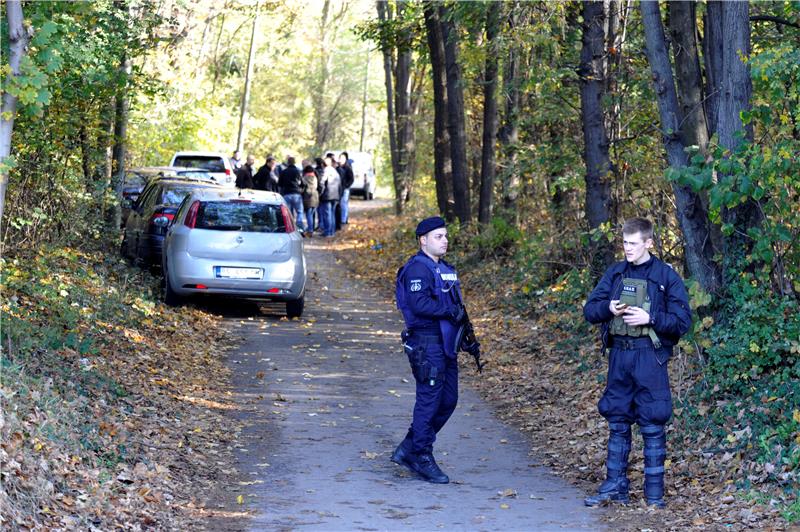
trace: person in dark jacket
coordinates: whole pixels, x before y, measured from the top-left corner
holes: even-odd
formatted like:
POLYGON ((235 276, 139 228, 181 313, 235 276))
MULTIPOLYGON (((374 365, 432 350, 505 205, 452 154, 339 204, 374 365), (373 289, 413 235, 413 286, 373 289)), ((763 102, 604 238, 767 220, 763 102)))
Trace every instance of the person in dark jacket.
POLYGON ((629 498, 629 482, 627 476, 628 459, 631 447, 631 425, 637 422, 644 441, 644 493, 647 504, 659 508, 664 508, 664 466, 666 455, 665 425, 671 417, 672 403, 667 366, 673 347, 691 326, 692 320, 687 291, 681 278, 669 265, 648 253, 653 244, 653 224, 644 218, 631 218, 623 226, 623 244, 626 260, 611 266, 590 295, 584 307, 584 316, 590 323, 601 324, 603 349, 610 347, 606 388, 598 404, 599 413, 609 422, 606 470, 608 475, 596 494, 585 499, 586 506, 596 506, 608 501, 628 502, 629 498))
POLYGON ((250 189, 254 188, 254 179, 253 181, 255 160, 252 155, 248 155, 245 164, 240 167, 236 170, 236 176, 235 187, 242 189, 250 189))
POLYGON ((274 157, 268 156, 264 165, 259 168, 253 179, 255 189, 264 190, 274 192, 278 192, 278 178, 274 171, 276 165, 276 161, 274 157))
POLYGON ((319 203, 319 194, 318 187, 319 181, 313 167, 309 164, 304 167, 302 178, 304 186, 303 199, 303 205, 306 217, 306 232, 309 237, 313 236, 313 232, 316 228, 315 219, 316 214, 319 203))
POLYGON ((345 151, 339 155, 339 168, 342 181, 342 195, 340 201, 340 224, 343 225, 348 224, 350 188, 353 184, 355 179, 348 153, 345 151))
POLYGON ((336 223, 335 218, 335 214, 336 206, 341 196, 341 183, 339 173, 335 170, 333 157, 327 155, 324 160, 325 165, 320 183, 321 190, 320 197, 320 220, 323 227, 323 236, 328 237, 334 236, 336 223))
POLYGON ((280 191, 287 203, 296 221, 301 230, 305 230, 305 219, 302 194, 304 188, 300 172, 296 166, 294 157, 288 157, 286 166, 280 171, 278 184, 280 191))

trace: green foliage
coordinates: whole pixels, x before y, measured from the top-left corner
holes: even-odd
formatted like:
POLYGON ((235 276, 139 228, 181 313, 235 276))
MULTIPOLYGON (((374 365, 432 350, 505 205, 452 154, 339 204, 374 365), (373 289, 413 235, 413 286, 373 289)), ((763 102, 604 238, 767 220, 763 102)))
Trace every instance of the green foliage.
POLYGON ((473 238, 472 243, 476 252, 481 258, 500 257, 512 255, 516 251, 517 247, 523 240, 523 235, 520 229, 508 222, 505 218, 496 216, 491 219, 491 223, 473 238))
POLYGON ((725 301, 724 315, 729 316, 730 321, 712 329, 709 335, 710 345, 706 351, 709 361, 705 376, 708 382, 722 392, 748 393, 753 383, 765 378, 776 379, 781 382, 799 381, 800 373, 800 322, 797 318, 800 313, 800 305, 796 299, 775 294, 749 274, 742 274, 733 286, 728 287, 729 299, 725 301))

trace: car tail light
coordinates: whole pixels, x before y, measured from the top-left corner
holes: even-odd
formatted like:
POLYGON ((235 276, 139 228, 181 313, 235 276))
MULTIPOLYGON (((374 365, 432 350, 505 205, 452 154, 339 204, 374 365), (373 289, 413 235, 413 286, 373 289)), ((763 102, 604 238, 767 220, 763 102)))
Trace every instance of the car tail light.
POLYGON ((228 201, 230 201, 230 203, 251 203, 251 200, 245 199, 233 199, 228 201))
POLYGON ((281 211, 283 218, 285 226, 286 233, 290 233, 294 231, 294 226, 293 222, 292 217, 286 205, 281 205, 281 211))
POLYGON ((184 225, 189 228, 194 228, 196 223, 199 208, 200 204, 200 201, 193 202, 188 211, 187 215, 185 219, 184 225))
POLYGON ((226 176, 230 177, 232 174, 232 173, 231 169, 227 168, 226 167, 225 172, 226 176))
POLYGON ((204 290, 209 288, 205 285, 201 284, 187 284, 183 286, 184 288, 195 289, 199 289, 204 290))
POLYGON ((280 289, 278 288, 271 288, 267 290, 267 293, 277 294, 280 293, 280 289))
POLYGON ((157 226, 162 227, 166 227, 174 218, 174 214, 170 213, 154 213, 151 218, 150 223, 157 226))

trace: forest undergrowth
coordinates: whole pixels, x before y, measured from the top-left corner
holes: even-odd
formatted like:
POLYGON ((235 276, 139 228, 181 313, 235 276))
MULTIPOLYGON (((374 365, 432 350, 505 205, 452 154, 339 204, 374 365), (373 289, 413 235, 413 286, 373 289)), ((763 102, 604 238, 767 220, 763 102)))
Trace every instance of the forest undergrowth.
POLYGON ((158 279, 123 262, 116 254, 92 245, 91 241, 81 249, 43 246, 41 250, 2 259, 2 357, 0 361, 0 420, 2 489, 0 493, 0 527, 4 530, 90 530, 197 529, 197 520, 207 514, 203 498, 226 473, 224 467, 231 462, 227 445, 236 437, 236 426, 223 412, 233 407, 226 393, 227 373, 222 355, 226 335, 212 316, 194 308, 171 309, 160 304, 158 279))
MULTIPOLYGON (((528 434, 533 457, 589 494, 603 480, 607 427, 596 406, 604 387, 607 360, 601 355, 597 333, 583 318, 582 305, 593 286, 585 273, 572 269, 549 282, 538 284, 530 276, 532 259, 523 252, 532 248, 521 240, 511 244, 496 231, 480 235, 451 225, 448 259, 458 267, 470 313, 488 363, 482 375, 475 374, 470 357, 462 358, 462 375, 488 399, 502 419, 528 434)), ((800 410, 795 366, 762 366, 761 375, 726 380, 710 367, 709 356, 717 355, 721 345, 734 349, 737 338, 720 339, 725 334, 700 308, 692 335, 677 347, 669 366, 675 411, 668 428, 667 509, 659 512, 645 507, 642 496, 643 466, 641 438, 635 433, 629 476, 632 488, 632 503, 610 507, 605 516, 615 529, 702 530, 789 529, 800 520, 797 473, 800 439, 800 410), (734 381, 747 385, 723 387, 734 381)), ((379 290, 392 292, 397 269, 417 249, 413 231, 417 218, 399 218, 388 212, 351 222, 338 256, 379 290)), ((768 319, 774 342, 789 355, 796 349, 797 323, 793 308, 774 308, 768 319)), ((757 328, 756 310, 758 297, 742 307, 743 318, 757 328)), ((710 304, 709 298, 690 289, 694 309, 710 304)), ((751 330, 742 332, 750 342, 761 342, 751 330)))

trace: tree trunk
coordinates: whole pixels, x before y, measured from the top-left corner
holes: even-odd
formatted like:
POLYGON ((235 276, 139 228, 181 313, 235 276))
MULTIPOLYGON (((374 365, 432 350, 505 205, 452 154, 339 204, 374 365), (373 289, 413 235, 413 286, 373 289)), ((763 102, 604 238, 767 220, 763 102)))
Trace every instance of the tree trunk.
MULTIPOLYGON (((27 50, 29 36, 25 27, 21 2, 17 0, 6 0, 6 9, 8 28, 9 56, 9 70, 6 81, 8 87, 13 83, 12 79, 20 75, 20 63, 27 50)), ((0 114, 0 224, 2 220, 6 192, 9 180, 8 161, 11 151, 11 143, 18 98, 9 91, 3 91, 2 102, 2 114, 0 114)))
MULTIPOLYGON (((410 173, 412 166, 411 159, 414 155, 414 146, 413 123, 411 104, 411 70, 412 62, 411 39, 407 29, 397 36, 400 41, 397 46, 397 58, 394 74, 395 86, 394 90, 395 100, 397 152, 397 168, 395 174, 396 210, 398 214, 402 212, 409 198, 410 192, 410 173)), ((397 8, 398 19, 401 18, 406 7, 404 3, 398 3, 397 8)))
POLYGON ((677 86, 677 95, 682 121, 680 133, 685 146, 697 146, 705 154, 708 142, 708 130, 703 102, 703 82, 696 37, 696 1, 691 0, 668 2, 670 32, 673 44, 673 54, 677 86))
POLYGON ((326 101, 327 89, 330 72, 330 55, 328 49, 330 0, 324 0, 322 7, 321 14, 315 42, 318 44, 319 72, 311 96, 313 111, 314 151, 320 153, 326 149, 328 132, 326 121, 326 101))
MULTIPOLYGON (((519 76, 520 72, 520 59, 521 51, 518 45, 512 40, 504 63, 503 76, 503 96, 505 100, 505 106, 503 123, 498 132, 498 139, 501 145, 503 176, 503 207, 509 212, 517 216, 516 206, 520 185, 519 173, 517 169, 517 146, 519 134, 518 121, 521 103, 521 96, 519 76)), ((519 3, 515 1, 509 6, 507 19, 508 31, 511 35, 516 31, 519 3)))
POLYGON ((708 138, 712 137, 716 131, 718 121, 722 71, 722 47, 725 37, 722 32, 722 16, 723 2, 719 0, 708 0, 706 7, 706 13, 704 21, 704 31, 703 42, 706 84, 705 82, 705 106, 707 122, 708 138))
MULTIPOLYGON (((665 147, 669 164, 672 168, 679 169, 689 164, 683 139, 681 107, 679 106, 670 64, 660 10, 657 0, 643 0, 641 7, 646 43, 646 53, 651 68, 658 104, 665 147)), ((685 239, 685 253, 687 266, 690 276, 696 279, 706 291, 713 292, 718 288, 719 282, 718 272, 713 260, 714 251, 711 240, 708 213, 701 198, 688 187, 673 183, 673 190, 675 197, 679 222, 685 239)))
POLYGON ((236 146, 238 151, 242 151, 245 135, 247 110, 250 97, 250 88, 253 72, 255 52, 255 46, 256 30, 258 22, 259 10, 260 6, 257 1, 255 9, 251 37, 245 81, 244 91, 241 104, 240 119, 236 146))
POLYGON ((446 218, 448 222, 454 219, 452 192, 452 170, 450 154, 447 113, 446 77, 444 53, 444 43, 436 3, 426 0, 424 11, 432 73, 434 116, 434 174, 439 212, 446 218))
POLYGON ((452 164, 455 213, 461 223, 468 223, 471 218, 466 150, 466 133, 462 77, 460 66, 458 62, 458 35, 454 24, 451 19, 452 15, 449 8, 445 3, 439 6, 439 13, 445 47, 445 59, 447 86, 448 122, 452 164))
POLYGON ((114 127, 114 143, 112 161, 112 176, 110 185, 113 201, 108 210, 106 220, 108 228, 113 234, 119 231, 121 223, 121 207, 120 203, 124 179, 127 144, 127 128, 129 112, 128 81, 131 71, 131 61, 127 56, 122 59, 120 67, 120 75, 123 81, 116 98, 116 107, 114 127))
POLYGON ((493 189, 496 171, 495 162, 495 152, 497 136, 498 118, 497 100, 496 96, 498 81, 498 49, 497 36, 499 32, 499 21, 502 4, 498 2, 491 2, 488 7, 486 18, 486 43, 487 47, 484 80, 484 111, 479 206, 478 220, 480 224, 488 224, 491 218, 493 189))
MULTIPOLYGON (((394 103, 394 66, 393 47, 387 42, 381 42, 381 48, 383 56, 387 102, 388 129, 393 180, 395 187, 395 209, 398 214, 402 213, 403 205, 397 193, 398 175, 397 144, 396 125, 394 103)), ((376 4, 378 13, 379 21, 384 24, 389 21, 391 17, 391 13, 387 0, 378 0, 376 4)))
MULTIPOLYGON (((611 221, 612 204, 611 197, 609 146, 603 102, 605 91, 605 19, 604 2, 595 0, 582 3, 582 47, 579 73, 580 77, 581 111, 584 142, 584 160, 586 167, 585 183, 586 187, 585 204, 586 218, 590 229, 596 229, 611 221)), ((592 269, 595 275, 599 276, 614 260, 613 248, 606 238, 601 238, 591 247, 592 269)))
MULTIPOLYGON (((722 20, 721 25, 725 37, 721 47, 722 53, 719 104, 719 111, 716 130, 720 145, 732 152, 736 150, 742 141, 752 140, 753 135, 752 125, 742 125, 741 113, 749 110, 752 91, 752 85, 749 66, 741 59, 750 57, 750 35, 749 2, 726 2, 721 7, 722 20), (737 136, 744 132, 743 139, 737 136)), ((763 219, 762 211, 757 201, 750 199, 732 208, 724 208, 722 214, 723 221, 733 227, 733 232, 723 240, 723 271, 725 275, 733 274, 732 269, 738 268, 740 260, 750 253, 753 243, 748 234, 748 230, 759 225, 763 219)))

